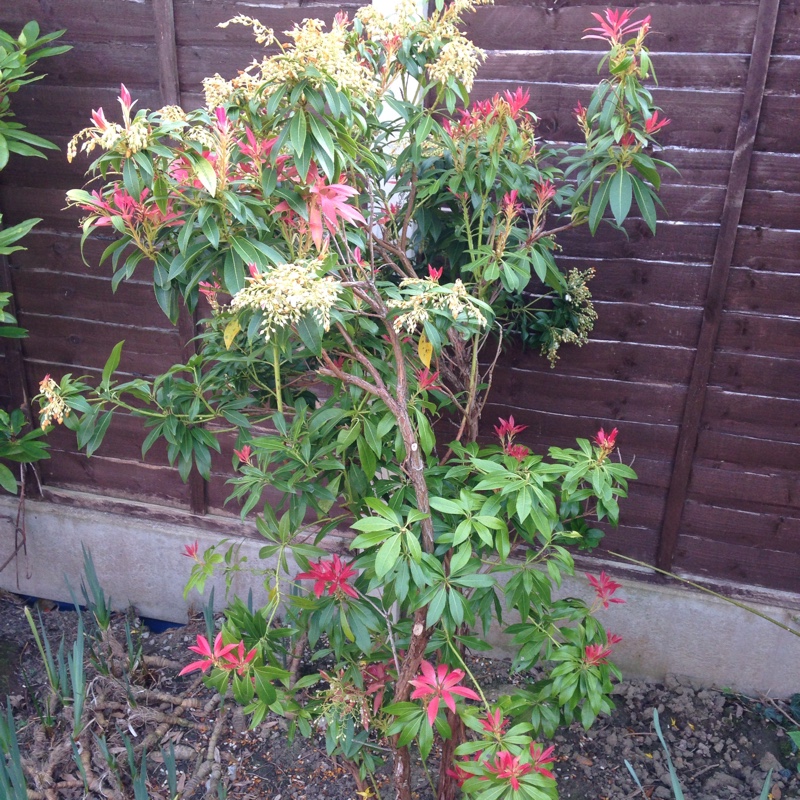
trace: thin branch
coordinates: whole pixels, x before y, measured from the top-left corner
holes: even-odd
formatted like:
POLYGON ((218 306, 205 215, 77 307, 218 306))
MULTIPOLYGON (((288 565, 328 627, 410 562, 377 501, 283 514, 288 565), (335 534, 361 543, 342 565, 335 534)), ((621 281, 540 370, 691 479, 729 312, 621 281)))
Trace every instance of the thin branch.
POLYGON ((571 220, 570 222, 562 226, 549 230, 545 229, 531 234, 526 241, 526 246, 531 246, 540 240, 548 237, 553 236, 571 229, 582 223, 578 223, 571 220))
POLYGON ((363 379, 346 372, 341 369, 332 361, 327 353, 324 350, 321 355, 326 367, 316 369, 319 375, 326 377, 332 377, 359 388, 385 401, 379 390, 373 385, 363 379))
POLYGON ((381 250, 388 252, 397 257, 405 268, 405 270, 398 273, 406 277, 413 278, 417 276, 412 264, 405 251, 398 246, 391 244, 384 239, 378 239, 372 235, 376 246, 381 250))
POLYGON ((405 253, 407 249, 407 236, 414 206, 417 189, 417 169, 414 165, 412 172, 410 183, 411 186, 407 200, 405 217, 403 223, 400 240, 400 249, 405 253))
POLYGON ((483 381, 487 384, 477 405, 477 413, 479 420, 482 415, 483 410, 488 400, 493 380, 493 375, 502 350, 503 332, 502 325, 498 324, 498 331, 499 331, 495 355, 487 370, 483 376, 483 381))

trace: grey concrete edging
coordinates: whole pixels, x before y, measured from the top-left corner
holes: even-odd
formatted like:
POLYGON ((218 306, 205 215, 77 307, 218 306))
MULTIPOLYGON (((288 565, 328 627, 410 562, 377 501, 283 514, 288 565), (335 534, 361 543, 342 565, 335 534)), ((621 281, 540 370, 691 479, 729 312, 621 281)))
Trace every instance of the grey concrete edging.
MULTIPOLYGON (((53 503, 28 501, 26 509, 27 552, 0 572, 0 588, 59 601, 70 601, 68 583, 79 593, 83 562, 81 543, 90 549, 100 581, 119 609, 133 605, 141 615, 183 623, 189 611, 201 609, 205 600, 194 591, 184 601, 183 590, 192 562, 182 554, 184 545, 198 540, 201 551, 227 534, 250 566, 263 564, 258 556, 262 543, 256 538, 240 536, 246 527, 229 518, 204 517, 197 525, 170 522, 160 518, 148 521, 146 513, 123 515, 53 503)), ((800 691, 800 639, 760 618, 719 599, 700 592, 626 579, 618 595, 626 599, 625 605, 614 605, 598 614, 605 627, 624 638, 613 654, 625 676, 660 679, 674 673, 703 685, 781 697, 800 691)), ((14 551, 15 498, 0 498, 0 564, 14 551)), ((788 598, 775 593, 773 603, 750 603, 760 611, 794 628, 800 628, 794 612, 780 601, 788 598)), ((245 571, 235 575, 231 591, 245 598, 252 587, 256 604, 264 603, 265 595, 258 582, 245 571)), ((593 593, 582 575, 565 580, 562 593, 591 600, 593 593)), ((225 582, 218 578, 213 584, 217 606, 224 605, 225 582)), ((331 534, 326 540, 327 548, 345 550, 347 539, 331 534)), ((499 633, 489 637, 499 654, 508 655, 507 644, 499 633)), ((613 564, 606 567, 613 578, 613 564)), ((145 512, 148 506, 136 504, 145 512)))

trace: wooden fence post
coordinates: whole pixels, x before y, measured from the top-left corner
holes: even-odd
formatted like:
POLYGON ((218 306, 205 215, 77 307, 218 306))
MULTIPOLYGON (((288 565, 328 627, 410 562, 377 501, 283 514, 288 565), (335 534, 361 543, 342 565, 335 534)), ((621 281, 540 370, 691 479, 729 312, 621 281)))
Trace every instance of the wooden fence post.
POLYGON ((721 321, 724 301, 757 131, 775 32, 780 0, 760 0, 741 113, 717 241, 710 273, 708 289, 694 363, 690 378, 659 542, 657 565, 662 570, 671 570, 678 542, 679 530, 688 493, 693 461, 697 445, 712 361, 721 321))
MULTIPOLYGON (((166 105, 181 105, 180 83, 177 56, 176 37, 173 0, 153 0, 153 7, 155 22, 155 36, 158 56, 159 80, 162 102, 166 105)), ((184 305, 180 307, 178 327, 185 354, 191 356, 197 352, 193 339, 196 335, 197 315, 189 312, 184 305)), ((206 482, 195 469, 189 475, 190 509, 193 514, 204 515, 207 511, 206 482)))

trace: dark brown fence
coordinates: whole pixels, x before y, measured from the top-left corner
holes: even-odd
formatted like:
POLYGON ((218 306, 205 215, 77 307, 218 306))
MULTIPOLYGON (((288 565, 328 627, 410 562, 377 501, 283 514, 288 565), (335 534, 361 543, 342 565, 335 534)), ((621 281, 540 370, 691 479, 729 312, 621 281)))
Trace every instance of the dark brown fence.
MULTIPOLYGON (((621 527, 607 532, 606 547, 666 568, 736 585, 800 591, 800 209, 800 0, 743 0, 739 2, 664 2, 640 6, 653 15, 659 84, 654 94, 673 122, 664 133, 665 155, 681 172, 665 176, 666 217, 654 238, 640 220, 627 225, 628 239, 606 230, 593 239, 584 230, 563 237, 564 262, 598 270, 592 285, 600 317, 592 341, 582 349, 565 350, 555 371, 536 354, 510 351, 505 358, 488 416, 511 413, 528 426, 527 443, 540 448, 592 435, 599 425, 619 427, 623 458, 633 459, 640 477, 623 509, 621 527)), ((238 12, 253 15, 280 31, 308 15, 330 19, 341 3, 277 6, 206 0, 19 0, 0 6, 0 28, 16 32, 29 19, 37 18, 45 31, 64 27, 73 51, 46 65, 50 76, 15 101, 19 116, 31 129, 64 145, 97 105, 113 106, 122 81, 145 107, 180 101, 186 106, 200 104, 200 79, 217 71, 228 77, 257 53, 243 29, 215 27, 238 12)), ((0 367, 1 400, 19 403, 34 390, 43 373, 97 373, 114 342, 126 339, 123 368, 132 374, 150 374, 179 360, 188 329, 172 330, 156 308, 145 276, 111 293, 108 271, 96 266, 102 242, 89 243, 82 265, 75 213, 64 211, 64 191, 82 184, 81 168, 57 154, 48 161, 16 160, 0 176, 0 207, 8 224, 33 215, 45 218, 22 253, 14 254, 0 276, 15 290, 21 322, 32 331, 19 350, 9 344, 0 367)), ((490 54, 474 90, 478 98, 519 83, 530 89, 543 138, 569 142, 577 136, 571 108, 588 97, 598 53, 580 35, 600 6, 561 0, 528 0, 483 8, 469 20, 470 35, 490 54)), ((56 433, 54 458, 41 466, 49 497, 64 500, 66 488, 98 496, 135 498, 198 513, 223 507, 228 456, 216 462, 217 481, 183 485, 160 452, 140 461, 141 431, 135 421, 120 419, 100 454, 89 460, 75 452, 70 434, 56 433)))

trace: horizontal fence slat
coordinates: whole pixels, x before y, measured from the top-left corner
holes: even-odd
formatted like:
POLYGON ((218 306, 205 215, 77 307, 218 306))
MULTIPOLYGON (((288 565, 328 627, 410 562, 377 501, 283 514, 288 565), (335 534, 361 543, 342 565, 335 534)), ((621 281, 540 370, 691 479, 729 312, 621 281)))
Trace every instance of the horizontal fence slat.
POLYGON ((634 219, 625 223, 626 237, 602 227, 597 236, 592 237, 586 226, 568 232, 558 239, 564 249, 571 257, 596 258, 636 258, 643 259, 710 263, 713 253, 716 231, 712 226, 689 223, 659 222, 655 237, 642 220, 634 219))
POLYGON ((746 191, 742 211, 740 224, 749 227, 772 227, 780 229, 796 229, 800 227, 800 194, 766 189, 759 190, 751 189, 746 191))
POLYGON ((108 458, 100 454, 89 457, 70 451, 53 451, 51 459, 40 462, 43 482, 48 485, 149 502, 184 508, 188 511, 188 489, 180 480, 176 468, 150 466, 128 461, 122 461, 108 458))
POLYGON ((559 351, 560 357, 554 372, 549 366, 548 362, 535 351, 523 351, 515 345, 501 358, 499 369, 503 371, 513 371, 519 379, 535 385, 547 382, 553 374, 562 373, 584 378, 599 379, 611 379, 622 382, 634 382, 675 385, 688 383, 692 357, 692 350, 592 338, 583 347, 565 346, 559 351))
POLYGON ((717 346, 722 349, 783 358, 796 358, 800 348, 800 326, 796 318, 751 314, 729 311, 723 315, 717 346))
POLYGON ((126 0, 59 0, 55 2, 43 2, 39 0, 14 0, 0 5, 0 27, 17 35, 26 21, 33 19, 37 20, 43 33, 62 28, 68 30, 64 40, 68 43, 81 40, 111 42, 124 45, 144 41, 153 42, 153 20, 151 2, 130 2, 126 0))
POLYGON ((783 0, 779 11, 773 45, 773 55, 792 54, 797 55, 800 51, 800 10, 795 2, 789 2, 783 0))
POLYGON ((30 329, 32 335, 23 344, 25 358, 48 363, 55 362, 72 366, 76 369, 89 366, 101 367, 107 359, 112 347, 119 341, 125 340, 120 368, 132 374, 148 375, 165 370, 181 360, 181 343, 176 331, 166 331, 150 328, 144 329, 130 325, 113 325, 61 317, 21 313, 19 317, 20 324, 30 329))
POLYGON ((754 190, 777 191, 797 194, 800 193, 800 153, 777 153, 755 150, 748 181, 748 189, 754 190))
POLYGON ((639 259, 612 258, 606 259, 589 259, 573 257, 568 246, 558 258, 562 265, 582 269, 591 265, 597 273, 588 285, 596 302, 632 303, 636 305, 645 305, 649 303, 663 303, 667 299, 671 305, 701 307, 708 278, 708 264, 686 264, 639 259))
MULTIPOLYGON (((732 261, 735 266, 747 266, 757 269, 762 269, 773 272, 789 272, 800 273, 800 230, 773 229, 765 227, 749 227, 741 226, 738 231, 732 261)), ((800 213, 796 220, 799 229, 800 227, 800 213)))
POLYGON ((736 268, 732 270, 726 298, 726 309, 733 310, 782 315, 796 318, 800 325, 800 309, 797 302, 800 297, 800 263, 794 263, 799 270, 795 273, 777 273, 754 269, 736 268))
POLYGON ((600 338, 681 347, 695 347, 702 314, 701 309, 650 305, 644 306, 628 304, 597 304, 599 318, 596 323, 594 335, 600 338))
POLYGON ((655 564, 657 545, 657 530, 651 527, 641 527, 629 526, 623 522, 615 528, 602 523, 598 526, 605 532, 605 536, 601 542, 599 547, 594 553, 602 556, 607 551, 622 553, 629 557, 650 565, 655 564))
POLYGON ((521 370, 498 370, 494 375, 493 388, 511 408, 535 411, 558 407, 561 413, 603 417, 615 420, 675 424, 679 421, 685 395, 685 387, 664 385, 658 385, 577 377, 563 372, 555 371, 548 376, 548 380, 535 383, 526 379, 528 374, 521 370), (654 395, 658 396, 658 402, 652 402, 654 395), (532 383, 536 388, 532 391, 532 383))
POLYGON ((800 550, 800 517, 783 514, 775 514, 720 507, 722 506, 702 503, 690 498, 687 502, 685 511, 683 529, 688 536, 700 538, 713 542, 756 548, 762 548, 790 553, 800 550))
MULTIPOLYGON (((120 83, 124 82, 130 91, 137 92, 146 87, 153 88, 157 87, 157 76, 153 72, 153 65, 158 59, 151 26, 148 36, 141 41, 129 41, 122 44, 108 40, 98 41, 84 41, 74 38, 74 28, 69 24, 64 40, 72 46, 72 50, 46 62, 47 84, 63 87, 90 87, 95 91, 102 91, 105 98, 111 92, 118 92, 120 83)), ((105 111, 108 118, 116 117, 120 115, 119 104, 108 99, 105 111)))
POLYGON ((789 470, 797 470, 797 466, 800 462, 800 445, 788 442, 746 437, 736 434, 714 431, 701 431, 695 458, 717 462, 730 462, 737 465, 758 470, 768 469, 789 470))
MULTIPOLYGON (((489 52, 478 73, 479 80, 504 82, 509 85, 517 82, 534 81, 571 84, 590 83, 596 74, 601 53, 584 51, 585 43, 577 43, 565 53, 525 48, 518 50, 497 49, 489 52)), ((653 48, 653 57, 657 69, 658 85, 663 88, 686 88, 739 90, 743 87, 748 59, 746 54, 724 53, 678 53, 660 52, 656 43, 653 48)), ((782 64, 775 64, 775 82, 783 81, 786 73, 793 75, 794 71, 782 64)), ((792 59, 779 59, 784 62, 794 65, 792 59)))
POLYGON ((725 390, 739 392, 748 391, 759 395, 800 397, 800 372, 795 358, 776 358, 745 353, 727 351, 717 349, 710 379, 710 383, 725 390))
POLYGON ((104 323, 135 326, 147 321, 147 328, 162 328, 168 336, 173 327, 162 313, 160 320, 153 312, 154 295, 152 286, 142 283, 122 283, 116 293, 112 292, 110 276, 100 277, 93 275, 82 276, 54 271, 20 269, 16 271, 15 282, 16 292, 26 313, 44 315, 57 313, 62 316, 79 318, 104 323))
POLYGON ((705 406, 701 424, 708 430, 720 431, 755 438, 767 437, 800 444, 800 398, 777 398, 729 392, 716 387, 710 386, 707 392, 705 406), (765 434, 763 421, 766 416, 772 421, 769 432, 765 434))
POLYGON ((800 497, 796 471, 744 469, 728 463, 717 464, 703 461, 694 464, 689 493, 691 497, 701 502, 718 504, 747 511, 757 511, 770 510, 775 514, 788 510, 796 511, 800 497))
MULTIPOLYGON (((540 5, 513 3, 481 8, 465 17, 465 29, 478 46, 488 49, 552 49, 554 30, 560 46, 569 49, 588 46, 582 39, 585 29, 596 24, 589 12, 602 10, 602 6, 593 4, 589 7, 572 3, 554 7, 552 3, 540 5)), ((640 15, 653 15, 653 33, 648 42, 652 50, 687 53, 702 52, 750 53, 758 4, 750 2, 730 4, 676 4, 656 3, 639 6, 640 15)), ((592 46, 602 55, 601 45, 593 42, 592 46)))
POLYGON ((758 548, 756 557, 752 547, 725 543, 716 543, 700 538, 686 535, 681 537, 676 555, 674 569, 679 574, 685 572, 691 575, 726 580, 741 586, 763 586, 775 590, 797 592, 797 576, 800 572, 800 553, 775 550, 764 547, 758 548))

